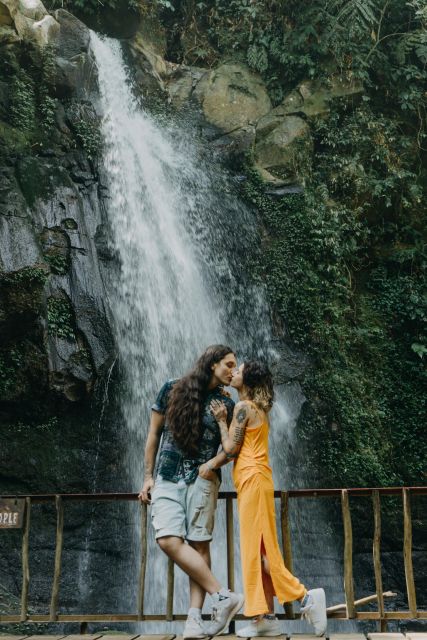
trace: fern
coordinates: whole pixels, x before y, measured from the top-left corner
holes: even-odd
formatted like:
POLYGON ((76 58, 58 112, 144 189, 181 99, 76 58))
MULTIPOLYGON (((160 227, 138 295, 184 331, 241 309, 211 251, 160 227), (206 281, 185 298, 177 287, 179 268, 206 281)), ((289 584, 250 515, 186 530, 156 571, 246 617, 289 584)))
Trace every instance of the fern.
POLYGON ((413 0, 407 4, 414 10, 415 19, 419 24, 420 29, 407 33, 401 38, 396 50, 397 59, 400 64, 404 64, 411 54, 415 53, 419 60, 423 65, 427 65, 427 0, 413 0))
POLYGON ((265 72, 268 68, 268 55, 266 49, 263 45, 259 45, 254 43, 250 45, 247 51, 247 61, 249 66, 254 69, 261 73, 265 72))
POLYGON ((427 31, 423 31, 419 30, 405 35, 401 38, 396 50, 397 59, 400 64, 404 64, 410 55, 414 52, 422 64, 427 64, 427 31))
POLYGON ((344 26, 349 29, 357 36, 361 36, 370 34, 378 19, 378 8, 375 0, 332 0, 326 7, 333 16, 333 29, 344 26))

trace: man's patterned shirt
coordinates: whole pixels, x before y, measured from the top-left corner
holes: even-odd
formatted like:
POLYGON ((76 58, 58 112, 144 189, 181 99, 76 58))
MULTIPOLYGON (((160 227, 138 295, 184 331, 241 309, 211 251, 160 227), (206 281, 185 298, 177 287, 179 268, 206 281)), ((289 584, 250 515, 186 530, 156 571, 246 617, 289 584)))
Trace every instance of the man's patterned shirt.
MULTIPOLYGON (((198 444, 198 455, 192 458, 180 451, 167 424, 164 425, 157 469, 157 474, 165 480, 176 482, 182 479, 188 484, 192 484, 197 478, 199 466, 217 455, 221 440, 219 426, 210 409, 211 400, 217 399, 223 401, 227 409, 227 424, 231 423, 234 406, 233 400, 223 394, 220 386, 208 392, 205 401, 201 433, 198 444)), ((164 384, 151 408, 162 415, 166 414, 170 391, 177 380, 170 380, 164 384)))

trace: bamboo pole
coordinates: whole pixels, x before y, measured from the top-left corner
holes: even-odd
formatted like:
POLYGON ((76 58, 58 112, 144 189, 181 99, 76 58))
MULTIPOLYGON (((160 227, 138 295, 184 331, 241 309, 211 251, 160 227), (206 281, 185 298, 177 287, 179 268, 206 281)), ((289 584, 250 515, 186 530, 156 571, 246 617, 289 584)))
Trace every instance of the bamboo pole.
POLYGON ((25 508, 24 525, 22 543, 22 580, 21 603, 21 610, 20 621, 23 622, 27 620, 28 604, 28 595, 30 575, 29 566, 29 535, 31 511, 31 498, 27 497, 25 500, 25 508))
POLYGON ((141 538, 141 556, 140 567, 139 584, 138 607, 138 616, 141 621, 144 611, 145 580, 147 557, 147 505, 141 501, 140 514, 141 538))
POLYGON ((408 599, 409 610, 415 619, 417 616, 416 592, 413 572, 412 551, 412 527, 411 510, 409 489, 403 487, 402 491, 403 495, 404 534, 404 545, 403 549, 405 573, 408 599))
POLYGON ((169 558, 168 560, 167 581, 167 592, 166 615, 166 621, 172 621, 174 617, 173 614, 173 608, 174 586, 174 564, 173 560, 169 558))
POLYGON ((341 493, 341 498, 344 533, 344 587, 347 611, 347 617, 351 619, 355 617, 356 612, 354 604, 354 591, 353 576, 352 549, 353 545, 352 538, 352 527, 348 493, 346 489, 343 489, 341 493))
POLYGON ((61 496, 57 495, 55 500, 57 513, 56 543, 55 556, 54 575, 50 607, 50 614, 49 621, 57 621, 57 611, 59 592, 61 567, 63 536, 63 527, 64 519, 63 502, 61 496))
POLYGON ((378 600, 378 611, 382 619, 384 616, 384 604, 382 580, 381 559, 380 551, 381 539, 381 511, 380 496, 378 490, 373 490, 372 495, 373 504, 374 524, 373 549, 373 559, 375 579, 376 589, 376 593, 378 600))
MULTIPOLYGON (((292 574, 293 569, 292 554, 291 540, 289 518, 289 499, 288 492, 284 491, 280 491, 280 516, 283 552, 285 565, 292 574)), ((287 618, 291 619, 295 619, 295 616, 292 603, 285 603, 284 606, 287 618)))
MULTIPOLYGON (((354 603, 355 607, 364 605, 374 601, 378 599, 378 594, 374 594, 376 595, 367 596, 357 600, 356 599, 354 603)), ((327 608, 327 613, 332 613, 346 608, 346 602, 341 604, 334 605, 327 608)), ((383 598, 386 597, 396 597, 397 593, 389 591, 382 593, 383 598)))

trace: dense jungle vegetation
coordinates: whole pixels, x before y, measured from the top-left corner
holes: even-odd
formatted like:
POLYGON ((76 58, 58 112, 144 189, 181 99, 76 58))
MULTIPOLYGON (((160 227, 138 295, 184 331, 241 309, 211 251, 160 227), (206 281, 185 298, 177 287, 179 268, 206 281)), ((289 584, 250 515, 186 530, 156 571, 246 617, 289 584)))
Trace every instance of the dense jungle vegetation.
POLYGON ((310 355, 312 364, 302 384, 308 398, 299 425, 300 435, 326 470, 329 482, 341 485, 424 484, 427 443, 425 436, 426 342, 426 265, 425 230, 427 205, 426 136, 427 60, 427 0, 232 0, 153 0, 147 4, 133 0, 52 0, 48 8, 60 5, 81 14, 119 8, 160 16, 167 33, 167 59, 180 63, 210 67, 230 58, 242 61, 261 74, 275 106, 303 80, 316 80, 327 84, 332 74, 360 81, 364 89, 358 99, 335 101, 328 115, 310 120, 314 149, 312 164, 308 167, 304 193, 278 198, 268 195, 251 164, 251 158, 244 157, 239 168, 248 175, 241 194, 258 209, 268 234, 255 274, 266 282, 272 302, 283 319, 291 342, 310 355))

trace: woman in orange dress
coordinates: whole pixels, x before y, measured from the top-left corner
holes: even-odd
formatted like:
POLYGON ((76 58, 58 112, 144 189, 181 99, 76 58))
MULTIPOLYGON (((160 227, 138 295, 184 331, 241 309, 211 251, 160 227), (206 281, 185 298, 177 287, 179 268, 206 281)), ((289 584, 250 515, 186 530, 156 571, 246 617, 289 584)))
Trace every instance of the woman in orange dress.
POLYGON ((314 627, 315 635, 324 635, 326 628, 326 603, 323 589, 307 590, 285 566, 277 538, 273 480, 268 453, 269 412, 273 403, 273 385, 271 373, 266 365, 257 361, 243 363, 234 373, 231 385, 239 392, 239 401, 235 407, 232 422, 228 430, 226 419, 226 409, 222 402, 216 401, 211 402, 211 409, 220 427, 223 449, 227 455, 235 458, 233 476, 238 496, 238 507, 240 526, 240 543, 242 570, 245 598, 245 616, 256 616, 245 628, 236 632, 239 637, 274 636, 282 633, 279 621, 274 615, 274 595, 282 603, 301 600, 301 613, 314 627))

